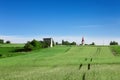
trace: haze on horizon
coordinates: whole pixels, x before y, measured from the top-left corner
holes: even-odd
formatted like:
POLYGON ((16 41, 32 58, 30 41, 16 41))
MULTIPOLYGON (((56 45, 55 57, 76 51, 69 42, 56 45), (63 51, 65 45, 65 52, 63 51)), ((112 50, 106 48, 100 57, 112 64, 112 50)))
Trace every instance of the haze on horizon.
POLYGON ((75 41, 78 43, 80 43, 82 37, 84 36, 86 40, 86 43, 89 43, 94 42, 98 44, 109 44, 109 42, 114 40, 120 43, 120 35, 119 37, 120 31, 120 5, 119 6, 120 2, 119 0, 0 0, 0 38, 2 38, 6 40, 10 40, 15 43, 23 43, 27 41, 35 38, 36 39, 40 39, 43 37, 53 37, 56 41, 60 42, 62 39, 71 41, 75 41))

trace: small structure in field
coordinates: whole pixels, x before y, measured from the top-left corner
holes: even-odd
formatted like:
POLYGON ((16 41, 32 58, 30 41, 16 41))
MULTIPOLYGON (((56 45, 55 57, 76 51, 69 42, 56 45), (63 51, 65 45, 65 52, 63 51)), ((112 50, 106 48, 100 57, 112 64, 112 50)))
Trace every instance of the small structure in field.
POLYGON ((54 46, 54 42, 52 38, 43 38, 43 40, 47 45, 48 43, 48 47, 53 47, 54 46))
POLYGON ((82 39, 81 44, 84 45, 85 43, 84 37, 82 37, 82 39))

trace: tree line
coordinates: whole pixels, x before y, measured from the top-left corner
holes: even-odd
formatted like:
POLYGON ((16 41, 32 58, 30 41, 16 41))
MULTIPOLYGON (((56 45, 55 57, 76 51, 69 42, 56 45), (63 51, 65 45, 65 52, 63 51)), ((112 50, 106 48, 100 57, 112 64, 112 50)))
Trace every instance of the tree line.
POLYGON ((62 45, 76 45, 76 42, 73 41, 73 42, 66 41, 62 40, 62 45))
MULTIPOLYGON (((60 44, 57 42, 56 41, 56 45, 77 45, 77 43, 73 41, 74 42, 65 41, 63 39, 61 44, 60 44)), ((44 41, 38 41, 42 46, 43 47, 45 48, 46 46, 47 48, 49 43, 45 43, 44 41)), ((10 44, 12 42, 8 40, 6 42, 2 39, 0 39, 0 44, 10 44)), ((37 43, 37 40, 34 40, 30 42, 29 40, 26 44, 27 47, 29 45, 30 47, 34 47, 30 45, 34 44, 32 43, 35 42, 37 43)), ((118 45, 118 42, 114 41, 112 41, 108 44, 111 45, 118 45)), ((93 42, 89 45, 95 45, 95 42, 93 42)), ((87 45, 89 44, 84 44, 87 45)), ((55 46, 55 43, 54 44, 55 46)))
POLYGON ((118 45, 118 42, 114 41, 112 41, 111 40, 110 45, 118 45))
POLYGON ((9 40, 5 42, 3 39, 0 39, 0 44, 10 44, 11 42, 9 40))
MULTIPOLYGON (((50 47, 50 43, 49 42, 39 41, 38 41, 34 39, 35 40, 29 41, 25 44, 25 45, 22 50, 15 50, 18 51, 30 51, 43 48, 46 48, 50 47)), ((77 45, 77 43, 73 41, 74 42, 70 42, 68 41, 62 40, 62 42, 63 43, 59 44, 57 41, 55 45, 54 40, 53 42, 53 46, 56 45, 73 45, 77 45)), ((10 41, 6 41, 6 42, 2 39, 0 39, 0 44, 10 44, 11 42, 10 41)), ((118 45, 118 42, 114 41, 112 41, 111 40, 110 45, 118 45)), ((95 44, 93 41, 92 44, 89 44, 90 45, 95 45, 95 44)), ((88 44, 84 44, 87 45, 88 45, 88 44)))

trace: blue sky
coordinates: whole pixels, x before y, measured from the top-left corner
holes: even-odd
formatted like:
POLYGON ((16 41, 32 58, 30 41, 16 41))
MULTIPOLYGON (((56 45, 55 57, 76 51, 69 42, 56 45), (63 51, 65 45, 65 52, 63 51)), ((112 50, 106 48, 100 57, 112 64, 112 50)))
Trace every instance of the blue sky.
POLYGON ((52 36, 80 36, 99 37, 115 37, 119 38, 120 31, 120 1, 118 0, 0 0, 0 35, 5 36, 29 36, 29 37, 36 36, 45 36, 43 35, 52 36))

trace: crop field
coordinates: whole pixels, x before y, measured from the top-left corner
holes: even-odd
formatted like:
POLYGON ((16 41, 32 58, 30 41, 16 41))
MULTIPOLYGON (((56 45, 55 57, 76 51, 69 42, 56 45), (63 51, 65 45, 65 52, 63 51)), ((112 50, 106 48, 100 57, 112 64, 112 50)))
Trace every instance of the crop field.
POLYGON ((54 46, 56 47, 32 51, 33 52, 27 52, 27 55, 21 55, 12 57, 2 58, 0 60, 0 80, 120 80, 120 56, 115 56, 110 47, 106 46, 54 46))

